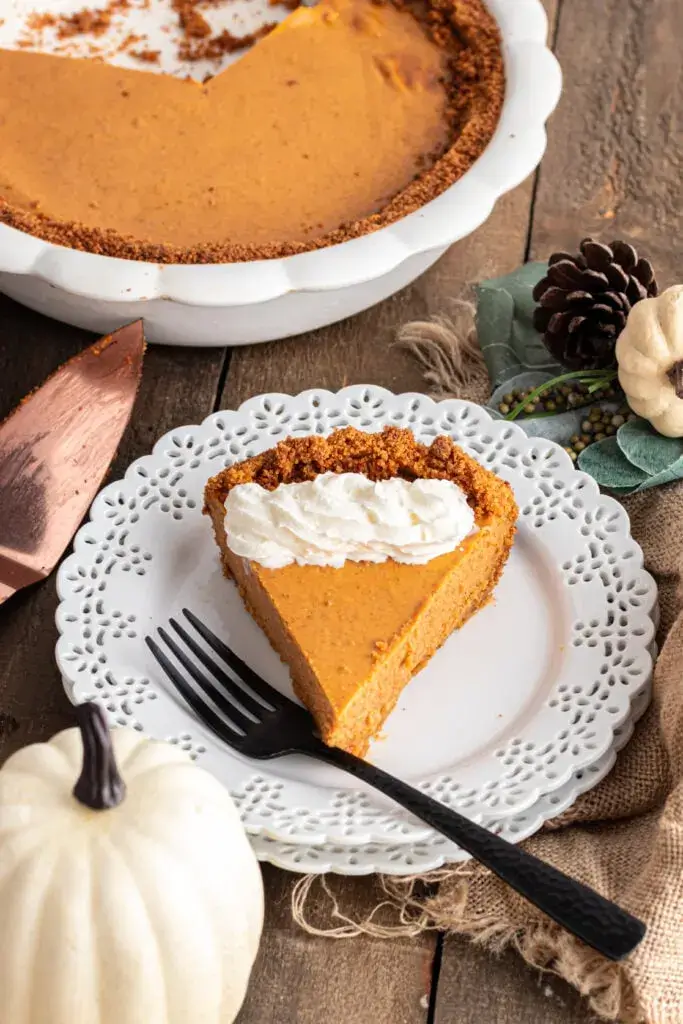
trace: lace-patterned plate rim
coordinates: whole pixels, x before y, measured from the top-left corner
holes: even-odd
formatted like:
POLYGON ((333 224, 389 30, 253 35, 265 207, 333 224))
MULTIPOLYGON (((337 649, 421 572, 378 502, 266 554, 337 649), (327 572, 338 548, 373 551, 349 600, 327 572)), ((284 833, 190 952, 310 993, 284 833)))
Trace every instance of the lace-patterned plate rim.
MULTIPOLYGON (((331 873, 356 876, 378 873, 397 876, 408 876, 430 872, 451 864, 467 862, 469 855, 435 831, 423 842, 389 844, 373 843, 345 846, 339 844, 309 845, 279 842, 264 836, 251 836, 252 845, 259 859, 295 873, 322 874, 331 873)), ((648 707, 651 695, 649 686, 633 703, 633 717, 615 732, 613 747, 594 764, 576 773, 566 785, 543 797, 525 813, 485 823, 498 834, 512 843, 523 842, 540 830, 547 821, 567 811, 581 795, 589 791, 606 777, 614 766, 619 752, 631 737, 636 723, 648 707)))
MULTIPOLYGON (((289 843, 275 840, 263 835, 251 837, 252 845, 258 858, 282 869, 298 873, 360 875, 378 873, 392 875, 413 875, 436 870, 448 864, 464 863, 471 858, 456 845, 434 831, 425 840, 392 844, 382 843, 357 844, 352 846, 330 843, 320 845, 289 843)), ((543 797, 526 812, 487 822, 487 827, 513 844, 522 842, 537 832, 549 818, 559 815, 569 808, 579 796, 603 780, 616 762, 616 751, 612 748, 594 765, 577 773, 568 784, 560 788, 552 798, 543 797)))
POLYGON ((517 425, 492 420, 479 406, 455 400, 438 403, 418 393, 396 395, 374 386, 353 386, 336 393, 315 389, 296 396, 273 394, 254 397, 235 410, 212 414, 201 425, 175 428, 98 496, 58 575, 58 663, 71 700, 99 699, 114 724, 129 725, 181 745, 230 787, 248 832, 286 843, 416 842, 427 839, 430 831, 372 792, 350 789, 348 779, 332 770, 288 759, 266 765, 248 764, 216 741, 164 684, 142 641, 144 634, 187 604, 225 635, 242 656, 275 685, 288 687, 287 673, 220 573, 214 543, 201 510, 204 481, 224 466, 265 449, 289 434, 325 434, 347 423, 372 432, 392 423, 408 427, 426 444, 442 432, 512 484, 521 510, 518 539, 494 602, 447 642, 405 694, 387 725, 387 740, 374 745, 372 758, 475 819, 488 820, 521 814, 610 751, 615 731, 632 717, 632 701, 649 685, 656 587, 630 534, 626 511, 573 466, 565 451, 553 443, 527 437, 517 425), (467 687, 451 686, 450 675, 465 666, 470 678, 467 687), (519 645, 519 629, 527 630, 528 644, 519 645), (434 721, 433 705, 446 712, 434 721), (491 630, 500 643, 490 645, 491 630))

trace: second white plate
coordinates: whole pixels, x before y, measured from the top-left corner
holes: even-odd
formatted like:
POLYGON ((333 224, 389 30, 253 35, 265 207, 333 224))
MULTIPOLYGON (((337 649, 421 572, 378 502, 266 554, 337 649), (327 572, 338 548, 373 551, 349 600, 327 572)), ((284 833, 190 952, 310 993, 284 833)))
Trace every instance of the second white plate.
MULTIPOLYGON (((287 843, 262 836, 252 836, 252 844, 258 858, 283 869, 298 873, 356 875, 376 873, 408 876, 434 871, 446 865, 467 861, 470 855, 435 831, 424 841, 400 842, 392 844, 370 843, 351 846, 333 843, 314 845, 287 843)), ((542 798, 524 813, 484 822, 487 827, 511 843, 519 843, 538 832, 545 823, 568 810, 582 794, 593 788, 608 775, 615 763, 618 752, 630 739, 635 724, 649 705, 650 692, 648 687, 634 702, 632 718, 615 731, 614 746, 594 764, 575 773, 567 784, 542 798)))

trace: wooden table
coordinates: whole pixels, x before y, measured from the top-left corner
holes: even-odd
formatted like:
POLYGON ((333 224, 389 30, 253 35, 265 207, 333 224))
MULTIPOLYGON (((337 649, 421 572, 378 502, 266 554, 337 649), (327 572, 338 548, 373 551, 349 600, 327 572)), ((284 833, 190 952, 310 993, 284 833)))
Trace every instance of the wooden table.
MULTIPOLYGON (((683 6, 676 0, 545 0, 554 46, 565 73, 564 97, 549 126, 549 146, 540 172, 502 200, 485 226, 455 247, 414 285, 372 310, 343 323, 288 342, 231 350, 153 349, 148 352, 141 396, 112 473, 116 479, 132 459, 148 452, 159 435, 178 424, 195 423, 217 408, 232 407, 254 394, 270 390, 293 392, 316 386, 334 389, 350 382, 379 383, 396 391, 421 389, 420 371, 405 353, 390 347, 396 327, 407 320, 441 311, 472 282, 509 271, 527 258, 545 258, 553 248, 575 249, 581 236, 628 237, 652 258, 663 286, 682 279, 681 124, 683 89, 679 45, 683 32, 683 6)), ((295 878, 266 866, 267 916, 263 945, 239 1024, 532 1024, 585 1022, 591 1019, 577 995, 560 981, 530 972, 512 952, 496 960, 459 939, 430 933, 414 939, 336 941, 309 937, 291 923, 289 900, 295 878)), ((53 580, 17 596, 0 613, 0 760, 25 743, 42 740, 72 721, 53 659, 55 592, 53 580)), ((47 374, 89 340, 85 332, 51 322, 0 297, 0 419, 47 374)), ((362 917, 378 898, 373 879, 337 881, 346 910, 362 917)))

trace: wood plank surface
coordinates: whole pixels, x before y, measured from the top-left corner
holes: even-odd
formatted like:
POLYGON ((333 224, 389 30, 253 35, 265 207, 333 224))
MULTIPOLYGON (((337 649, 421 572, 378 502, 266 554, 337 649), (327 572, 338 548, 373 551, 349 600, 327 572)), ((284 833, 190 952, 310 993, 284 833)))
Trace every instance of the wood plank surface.
MULTIPOLYGON (((598 8, 593 0, 563 0, 556 47, 565 72, 565 97, 550 125, 549 146, 536 191, 532 179, 502 200, 485 226, 450 250, 426 275, 392 299, 348 321, 283 343, 224 351, 154 348, 147 355, 142 393, 112 472, 118 476, 130 460, 148 451, 160 434, 178 424, 197 422, 215 407, 233 407, 256 393, 272 390, 295 392, 308 387, 337 388, 347 383, 377 383, 397 391, 421 389, 421 375, 408 354, 391 346, 397 325, 444 310, 476 280, 508 271, 523 261, 529 243, 533 257, 543 258, 552 248, 573 247, 583 234, 627 235, 654 259, 664 283, 683 276, 678 241, 682 225, 680 116, 683 78, 675 45, 683 33, 681 0, 605 0, 598 8)), ((239 1024, 531 1024, 586 1022, 592 1019, 575 993, 556 979, 549 980, 523 968, 514 953, 497 960, 457 938, 330 940, 306 935, 290 920, 292 877, 266 865, 267 918, 261 952, 239 1024)), ((55 593, 53 580, 17 596, 0 614, 0 760, 23 743, 44 738, 71 721, 53 658, 55 593)), ((55 367, 90 339, 84 332, 54 323, 0 298, 0 418, 55 367)), ((343 908, 352 917, 364 918, 379 898, 373 879, 349 879, 342 882, 343 908)), ((554 31, 557 4, 546 3, 554 31)))
POLYGON ((680 241, 683 224, 682 180, 683 176, 683 64, 680 59, 680 40, 683 35, 683 2, 677 0, 564 0, 560 13, 556 52, 564 71, 563 97, 549 124, 549 145, 541 166, 531 234, 531 258, 544 258, 555 249, 575 250, 579 239, 592 233, 606 241, 626 237, 653 261, 663 286, 682 280, 683 259, 680 241))
POLYGON ((448 937, 444 940, 433 1024, 598 1024, 587 1011, 578 993, 560 979, 523 967, 518 955, 511 950, 497 957, 459 937, 448 937))
MULTIPOLYGON (((416 938, 374 939, 363 936, 338 940, 309 936, 291 921, 292 876, 266 864, 263 871, 266 894, 266 921, 260 952, 244 1006, 236 1024, 400 1024, 427 1024, 436 938, 431 934, 416 938)), ((380 898, 372 878, 346 879, 342 880, 344 908, 354 914, 368 912, 380 898)))

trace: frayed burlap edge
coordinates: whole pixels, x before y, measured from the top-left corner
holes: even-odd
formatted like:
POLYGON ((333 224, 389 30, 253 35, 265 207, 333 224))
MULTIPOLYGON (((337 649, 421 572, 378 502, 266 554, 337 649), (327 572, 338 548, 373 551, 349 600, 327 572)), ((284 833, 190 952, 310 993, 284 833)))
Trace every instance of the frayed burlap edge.
POLYGON ((585 946, 552 922, 534 923, 522 929, 509 926, 493 915, 475 914, 469 908, 470 881, 481 869, 468 863, 420 875, 400 877, 379 875, 376 881, 381 896, 370 914, 362 920, 355 920, 345 913, 330 878, 324 875, 306 875, 296 883, 292 896, 292 918, 308 934, 334 939, 351 939, 363 935, 379 939, 411 938, 427 931, 452 932, 468 939, 494 955, 499 955, 507 949, 514 949, 529 966, 564 979, 585 998, 592 1012, 603 1019, 628 1024, 642 1024, 646 1019, 626 973, 621 966, 587 950, 585 946), (447 895, 418 896, 415 888, 431 888, 449 882, 447 895), (316 924, 309 915, 315 906, 317 917, 327 923, 316 924))
MULTIPOLYGON (((470 883, 483 869, 470 863, 415 876, 377 876, 377 885, 381 894, 371 913, 361 920, 353 920, 344 911, 327 875, 306 875, 297 882, 292 893, 292 915, 297 924, 309 934, 340 940, 365 935, 380 939, 414 937, 428 930, 458 933, 495 954, 514 948, 529 966, 565 979, 586 999, 593 1013, 606 1020, 640 1024, 647 1019, 624 969, 587 950, 585 946, 549 920, 531 923, 523 928, 513 927, 491 914, 483 915, 470 909, 470 883), (415 890, 436 887, 448 882, 446 894, 417 895, 415 890), (320 923, 315 923, 310 916, 314 908, 320 923)), ((460 397, 483 402, 490 391, 488 373, 476 335, 474 302, 454 299, 450 312, 407 324, 397 332, 396 343, 409 351, 420 366, 428 392, 437 400, 460 397)))
POLYGON ((437 400, 461 396, 476 401, 484 401, 489 389, 489 380, 483 356, 478 343, 475 326, 475 305, 468 299, 452 300, 449 313, 436 315, 426 320, 414 321, 405 325, 397 332, 396 343, 411 353, 421 369, 429 394, 437 400))

